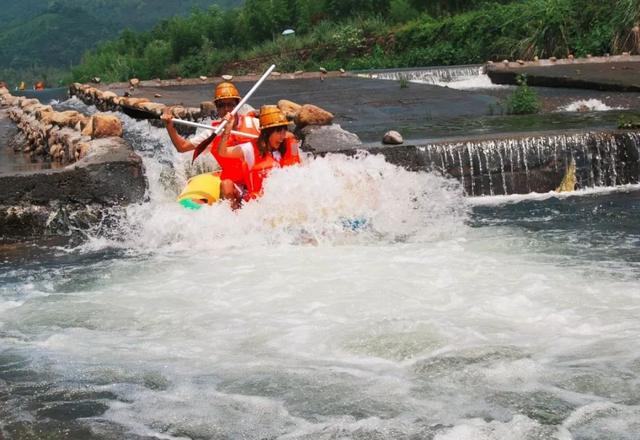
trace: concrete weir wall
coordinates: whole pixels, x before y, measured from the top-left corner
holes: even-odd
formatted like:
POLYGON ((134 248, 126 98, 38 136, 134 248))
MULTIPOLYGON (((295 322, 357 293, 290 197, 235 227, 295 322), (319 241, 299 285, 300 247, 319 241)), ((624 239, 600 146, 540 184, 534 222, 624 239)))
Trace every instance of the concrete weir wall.
POLYGON ((562 190, 602 186, 610 186, 640 182, 640 132, 631 130, 614 130, 567 133, 539 133, 508 135, 470 139, 455 139, 431 143, 389 147, 371 146, 366 148, 369 152, 383 154, 388 161, 413 170, 429 170, 441 172, 460 181, 466 194, 471 196, 513 194, 542 193, 558 189, 562 182, 568 178, 572 184, 562 190))
POLYGON ((560 87, 608 91, 631 92, 640 92, 640 55, 632 55, 625 53, 621 55, 575 59, 572 56, 566 59, 559 59, 553 58, 530 61, 519 60, 515 62, 506 60, 500 63, 489 62, 486 66, 486 71, 492 82, 496 84, 506 84, 517 85, 519 75, 526 75, 527 84, 533 86, 560 87))
POLYGON ((112 116, 99 114, 89 117, 73 111, 56 113, 51 106, 41 104, 38 100, 13 96, 4 88, 0 93, 0 118, 13 120, 17 129, 8 141, 8 145, 0 145, 4 149, 12 149, 13 160, 27 165, 4 169, 0 175, 0 241, 22 240, 51 235, 70 235, 72 230, 82 230, 98 223, 103 219, 106 208, 118 207, 143 200, 146 189, 146 183, 142 161, 122 137, 122 126, 120 120, 112 116))

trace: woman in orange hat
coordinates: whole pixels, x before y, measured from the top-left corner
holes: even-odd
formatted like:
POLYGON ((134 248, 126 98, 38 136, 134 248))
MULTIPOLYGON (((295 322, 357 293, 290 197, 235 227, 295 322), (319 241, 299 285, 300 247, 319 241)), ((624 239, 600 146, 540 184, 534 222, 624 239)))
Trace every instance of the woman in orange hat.
POLYGON ((273 168, 295 165, 300 163, 299 148, 299 142, 288 129, 289 122, 284 114, 276 105, 265 105, 260 110, 259 122, 261 131, 258 139, 232 146, 229 142, 233 120, 233 115, 229 114, 224 117, 228 122, 223 131, 217 152, 223 157, 241 159, 245 166, 245 181, 248 192, 242 196, 246 200, 258 197, 262 194, 262 185, 265 178, 273 168))
MULTIPOLYGON (((179 152, 188 152, 193 150, 201 144, 211 144, 211 151, 222 170, 220 176, 221 181, 220 192, 222 198, 231 200, 233 207, 240 207, 235 202, 246 192, 245 183, 245 173, 241 160, 223 157, 218 154, 218 144, 221 138, 212 133, 203 132, 187 139, 179 135, 172 121, 173 117, 170 107, 166 107, 160 119, 165 121, 168 133, 173 144, 179 152)), ((240 95, 236 87, 231 82, 222 82, 216 86, 214 98, 214 102, 218 116, 222 118, 228 114, 237 106, 241 99, 240 95)), ((259 122, 252 112, 236 118, 232 128, 236 133, 230 135, 227 143, 234 145, 246 142, 251 138, 241 136, 237 133, 244 133, 255 136, 259 135, 259 122)), ((212 126, 216 127, 221 123, 222 119, 212 121, 212 126)))

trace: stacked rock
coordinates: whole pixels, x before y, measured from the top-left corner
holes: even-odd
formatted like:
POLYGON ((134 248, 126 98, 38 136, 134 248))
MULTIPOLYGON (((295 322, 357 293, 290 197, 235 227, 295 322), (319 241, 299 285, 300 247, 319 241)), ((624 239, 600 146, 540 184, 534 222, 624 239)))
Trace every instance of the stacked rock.
MULTIPOLYGON (((165 104, 154 102, 146 98, 139 98, 128 96, 119 96, 115 93, 111 91, 103 91, 88 84, 74 83, 69 88, 70 95, 75 96, 86 104, 95 106, 102 111, 124 111, 126 114, 126 109, 145 112, 157 118, 161 115, 166 107, 165 104)), ((175 117, 182 119, 194 121, 203 117, 202 108, 176 106, 171 109, 175 117)))
POLYGON ((56 112, 50 105, 43 105, 36 99, 30 99, 12 96, 6 89, 0 89, 0 106, 7 108, 10 119, 14 121, 20 132, 18 136, 12 143, 15 150, 63 164, 69 164, 81 159, 91 152, 92 142, 96 139, 115 137, 121 138, 123 133, 122 124, 119 118, 103 113, 99 113, 89 117, 75 111, 56 112))

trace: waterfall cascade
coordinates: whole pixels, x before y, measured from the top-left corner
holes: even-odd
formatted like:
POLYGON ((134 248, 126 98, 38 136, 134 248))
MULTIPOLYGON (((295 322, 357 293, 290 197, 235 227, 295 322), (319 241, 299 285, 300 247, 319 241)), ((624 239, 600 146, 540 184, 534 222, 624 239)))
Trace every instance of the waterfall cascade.
MULTIPOLYGON (((548 134, 524 135, 487 139, 446 141, 384 150, 383 153, 389 161, 413 168, 437 170, 460 181, 467 195, 488 195, 521 194, 533 192, 547 192, 557 188, 571 163, 575 163, 577 188, 623 185, 640 182, 640 133, 632 131, 603 131, 569 134, 548 134)), ((372 147, 371 152, 381 152, 372 147)))
POLYGON ((404 79, 410 81, 416 81, 429 84, 439 84, 453 82, 474 77, 479 77, 485 73, 484 65, 465 65, 461 66, 439 67, 415 69, 404 69, 384 70, 364 72, 358 73, 357 76, 362 77, 375 79, 396 80, 404 79))

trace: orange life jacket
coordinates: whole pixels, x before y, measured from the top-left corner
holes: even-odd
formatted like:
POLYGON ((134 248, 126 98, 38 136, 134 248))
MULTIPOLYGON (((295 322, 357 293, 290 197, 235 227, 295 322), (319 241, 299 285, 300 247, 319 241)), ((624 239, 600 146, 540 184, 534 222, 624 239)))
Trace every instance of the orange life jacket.
MULTIPOLYGON (((218 147, 221 140, 221 136, 217 136, 213 141, 211 147, 211 152, 220 166, 222 170, 220 177, 222 180, 229 179, 236 183, 244 183, 246 174, 242 159, 223 157, 218 153, 218 147)), ((258 136, 260 132, 258 119, 247 115, 243 115, 238 117, 238 124, 235 131, 251 134, 258 136)), ((242 143, 254 141, 254 138, 245 137, 231 133, 227 142, 229 146, 237 145, 242 143)), ((222 121, 219 120, 211 122, 213 127, 218 126, 222 121)))
POLYGON ((300 163, 299 148, 299 141, 291 135, 284 140, 285 146, 285 152, 277 161, 270 152, 265 157, 261 157, 257 145, 257 141, 252 142, 256 162, 250 170, 245 169, 246 175, 245 180, 248 192, 246 199, 256 198, 262 195, 262 188, 264 180, 273 168, 277 168, 295 165, 300 163))

